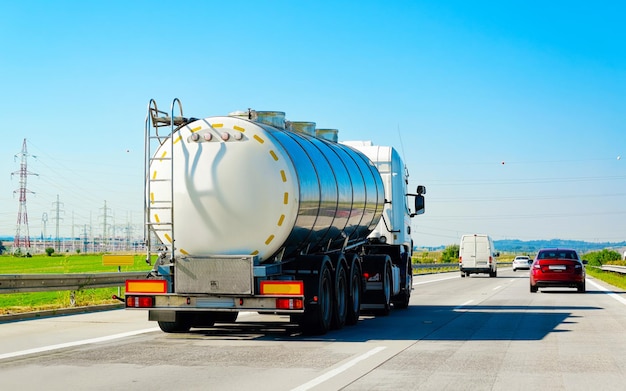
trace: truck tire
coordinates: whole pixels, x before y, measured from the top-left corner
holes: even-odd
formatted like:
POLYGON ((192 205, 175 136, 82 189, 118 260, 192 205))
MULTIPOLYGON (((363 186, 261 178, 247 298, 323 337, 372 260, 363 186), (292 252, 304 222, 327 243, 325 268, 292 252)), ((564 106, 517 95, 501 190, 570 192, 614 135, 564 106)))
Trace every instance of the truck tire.
POLYGON ((377 315, 385 316, 389 315, 391 307, 392 278, 391 263, 387 262, 384 270, 383 283, 382 296, 383 308, 375 311, 377 315))
POLYGON ((360 314, 363 284, 359 258, 355 253, 352 259, 351 266, 349 270, 349 292, 346 323, 348 325, 355 325, 358 321, 360 314))
POLYGON ((342 329, 346 323, 349 301, 349 284, 345 262, 345 258, 340 255, 335 271, 333 303, 333 314, 331 328, 334 329, 342 329))
POLYGON ((232 323, 236 322, 238 316, 238 312, 225 311, 221 311, 219 312, 212 312, 214 320, 214 323, 232 323))
POLYGON ((317 275, 314 274, 304 277, 305 291, 305 310, 303 316, 299 319, 300 327, 305 334, 312 335, 322 335, 328 332, 331 326, 333 311, 333 276, 331 270, 331 264, 328 257, 323 257, 319 265, 319 271, 317 275), (317 301, 313 301, 313 297, 317 297, 317 301))
POLYGON ((412 266, 409 258, 406 265, 405 283, 403 287, 401 287, 401 292, 394 298, 393 302, 394 308, 401 309, 406 309, 409 305, 412 288, 412 266))
POLYGON ((176 320, 173 322, 162 321, 158 321, 158 325, 163 332, 170 333, 181 333, 188 332, 191 327, 191 318, 188 314, 180 312, 176 312, 176 320))

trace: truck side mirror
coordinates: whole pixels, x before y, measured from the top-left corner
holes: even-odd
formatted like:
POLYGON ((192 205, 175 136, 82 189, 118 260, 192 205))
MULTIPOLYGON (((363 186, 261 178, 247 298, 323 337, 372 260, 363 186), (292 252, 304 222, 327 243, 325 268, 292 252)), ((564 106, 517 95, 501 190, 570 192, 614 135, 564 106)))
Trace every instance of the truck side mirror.
POLYGON ((411 217, 415 217, 414 216, 423 214, 425 211, 425 199, 423 195, 419 194, 418 194, 416 195, 415 196, 415 203, 414 208, 415 206, 415 212, 411 214, 411 217))
POLYGON ((416 191, 417 194, 407 194, 407 196, 411 196, 415 197, 415 212, 410 214, 410 217, 413 217, 417 215, 423 214, 425 210, 425 199, 423 195, 424 194, 426 194, 426 187, 422 185, 418 185, 416 191))

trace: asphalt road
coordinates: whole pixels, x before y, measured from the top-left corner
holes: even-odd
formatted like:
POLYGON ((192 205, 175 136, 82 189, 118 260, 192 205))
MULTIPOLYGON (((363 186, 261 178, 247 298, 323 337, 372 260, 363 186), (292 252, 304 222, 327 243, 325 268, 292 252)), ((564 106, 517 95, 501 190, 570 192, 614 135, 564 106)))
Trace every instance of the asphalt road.
POLYGON ((623 390, 626 383, 626 293, 588 278, 586 295, 571 289, 547 289, 531 295, 528 285, 528 272, 500 269, 496 279, 481 274, 462 279, 457 272, 416 277, 410 307, 406 310, 395 310, 387 317, 361 317, 359 324, 319 337, 304 337, 283 318, 244 312, 237 323, 180 334, 164 334, 140 311, 119 310, 0 324, 0 390, 310 390, 541 390, 623 390))

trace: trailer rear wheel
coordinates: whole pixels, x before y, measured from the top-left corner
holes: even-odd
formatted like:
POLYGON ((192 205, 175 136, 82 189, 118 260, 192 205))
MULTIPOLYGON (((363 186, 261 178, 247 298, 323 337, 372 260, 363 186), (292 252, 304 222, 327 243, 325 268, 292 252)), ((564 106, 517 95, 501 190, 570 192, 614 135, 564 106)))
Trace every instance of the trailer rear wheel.
POLYGON ((312 275, 305 279, 305 291, 307 290, 307 286, 311 286, 315 291, 307 295, 304 314, 300 319, 300 326, 305 334, 320 335, 327 333, 330 328, 333 314, 333 276, 331 270, 331 264, 327 257, 320 262, 318 275, 312 275))
POLYGON ((172 322, 164 321, 158 321, 158 325, 163 332, 170 333, 181 333, 188 332, 191 327, 191 318, 188 314, 180 312, 176 312, 176 320, 172 322))
POLYGON ((348 280, 344 258, 341 257, 337 265, 335 272, 333 310, 332 329, 341 329, 346 323, 348 308, 349 287, 348 280))
POLYGON ((358 257, 353 262, 350 271, 349 287, 350 293, 348 300, 349 304, 346 322, 347 325, 355 325, 358 321, 360 314, 361 303, 362 299, 361 295, 363 287, 362 282, 361 270, 358 264, 358 257))

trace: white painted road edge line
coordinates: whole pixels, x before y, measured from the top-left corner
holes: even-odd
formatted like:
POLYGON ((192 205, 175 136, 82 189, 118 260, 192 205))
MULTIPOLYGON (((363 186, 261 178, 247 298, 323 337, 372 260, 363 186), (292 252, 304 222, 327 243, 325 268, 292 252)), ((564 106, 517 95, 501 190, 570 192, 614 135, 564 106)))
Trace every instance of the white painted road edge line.
POLYGON ((384 346, 379 346, 363 354, 344 364, 339 367, 332 370, 316 378, 291 390, 294 391, 305 391, 310 389, 345 371, 359 362, 368 358, 387 348, 384 346))
POLYGON ((104 342, 127 337, 151 332, 161 330, 157 327, 153 328, 138 330, 122 333, 112 335, 65 343, 24 350, 15 352, 0 354, 0 360, 4 359, 17 357, 30 354, 34 354, 53 350, 95 343, 104 342))
POLYGON ((589 279, 585 280, 591 284, 598 289, 604 292, 609 296, 625 305, 626 305, 626 299, 614 293, 612 293, 607 289, 589 279))
POLYGON ((433 280, 420 282, 414 282, 413 285, 418 285, 430 283, 442 281, 451 279, 455 279, 459 277, 457 276, 453 276, 455 277, 450 277, 433 280))
POLYGON ((457 310, 466 306, 473 302, 475 300, 469 300, 453 308, 453 310, 457 310))

